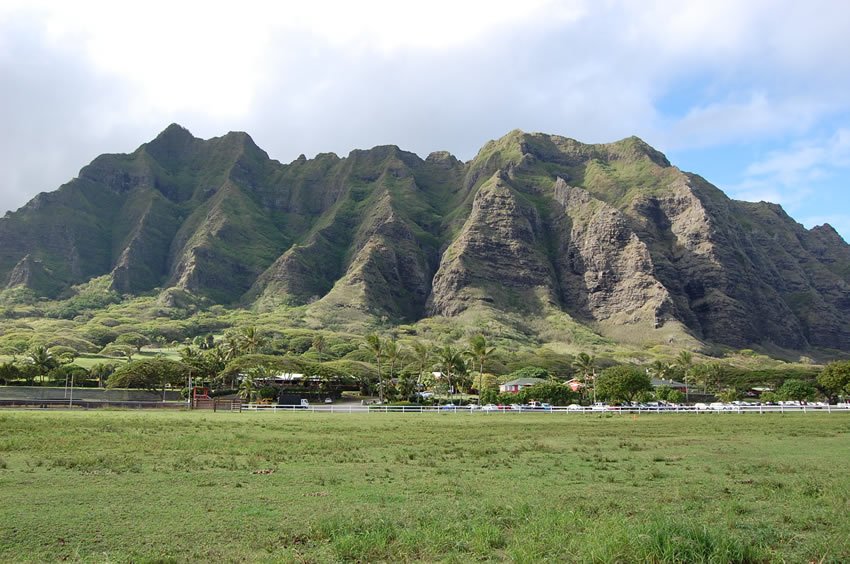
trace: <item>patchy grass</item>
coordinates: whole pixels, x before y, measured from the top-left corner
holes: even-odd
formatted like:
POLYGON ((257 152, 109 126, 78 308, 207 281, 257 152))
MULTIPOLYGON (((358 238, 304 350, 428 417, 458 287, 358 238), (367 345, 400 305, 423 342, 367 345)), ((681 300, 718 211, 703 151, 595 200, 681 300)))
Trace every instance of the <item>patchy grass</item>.
POLYGON ((415 415, 239 414, 98 411, 94 412, 0 412, 0 561, 84 560, 89 561, 186 560, 235 561, 368 561, 443 560, 720 562, 813 561, 850 561, 850 479, 845 468, 850 456, 850 419, 840 414, 643 416, 639 418, 540 414, 419 414, 415 415))

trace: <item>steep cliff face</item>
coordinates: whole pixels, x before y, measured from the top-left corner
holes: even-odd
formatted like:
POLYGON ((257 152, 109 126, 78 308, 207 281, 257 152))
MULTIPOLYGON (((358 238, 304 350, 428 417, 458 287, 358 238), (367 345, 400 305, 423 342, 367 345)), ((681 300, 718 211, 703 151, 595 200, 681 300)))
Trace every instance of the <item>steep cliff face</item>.
POLYGON ((407 222, 396 214, 387 202, 379 202, 375 217, 371 218, 369 227, 356 237, 359 241, 348 265, 345 274, 321 300, 322 305, 337 308, 354 307, 372 315, 387 315, 400 320, 415 320, 422 317, 424 305, 430 289, 432 266, 407 222))
POLYGON ((429 315, 455 316, 468 311, 506 311, 532 317, 557 309, 619 339, 660 340, 675 326, 702 340, 739 346, 763 342, 796 349, 850 347, 850 248, 829 225, 806 231, 775 204, 736 202, 698 176, 678 171, 662 154, 635 137, 604 145, 587 145, 562 137, 516 131, 485 145, 467 164, 442 151, 423 159, 390 145, 352 153, 345 158, 324 154, 285 165, 272 160, 244 132, 200 140, 174 124, 130 155, 101 155, 58 191, 39 195, 24 207, 0 219, 0 287, 24 286, 47 298, 59 295, 73 285, 107 274, 114 290, 131 295, 171 287, 220 303, 264 307, 302 305, 324 323, 343 311, 408 323, 429 315))
POLYGON ((509 184, 509 179, 498 171, 477 190, 470 213, 460 232, 443 254, 440 266, 434 278, 433 291, 429 301, 429 313, 436 315, 456 315, 478 302, 529 312, 539 311, 542 304, 557 304, 557 286, 551 266, 541 251, 544 225, 536 208, 523 202, 509 184))
POLYGON ((168 252, 169 246, 178 228, 178 208, 158 192, 150 189, 137 191, 129 197, 121 210, 113 232, 113 245, 114 266, 111 272, 113 288, 122 293, 130 294, 143 292, 159 285, 162 281, 162 273, 168 269, 168 252))
POLYGON ((562 207, 570 228, 568 237, 562 238, 560 257, 561 276, 565 297, 565 304, 572 305, 585 316, 608 325, 633 325, 656 329, 675 317, 676 310, 668 291, 657 278, 654 264, 647 245, 629 228, 623 213, 593 197, 586 190, 568 185, 559 178, 554 187, 554 198, 562 207))
POLYGON ((352 308, 367 314, 411 321, 422 318, 438 256, 440 213, 434 199, 443 189, 446 180, 463 166, 455 160, 434 156, 427 162, 389 145, 366 151, 355 151, 347 159, 338 161, 328 175, 334 196, 321 204, 327 211, 321 212, 309 232, 263 273, 245 297, 245 301, 283 302, 295 305, 316 302, 327 311, 336 308, 352 308))

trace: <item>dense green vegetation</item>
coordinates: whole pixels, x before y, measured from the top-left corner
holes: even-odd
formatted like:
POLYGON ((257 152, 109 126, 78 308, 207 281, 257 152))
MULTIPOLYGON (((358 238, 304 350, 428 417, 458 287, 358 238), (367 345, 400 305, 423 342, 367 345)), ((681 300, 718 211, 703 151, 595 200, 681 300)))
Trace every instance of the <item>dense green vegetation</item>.
MULTIPOLYGON (((420 327, 402 327, 361 336, 324 330, 261 328, 251 325, 216 333, 207 332, 172 342, 138 322, 121 325, 98 352, 91 352, 84 339, 71 335, 51 337, 31 329, 10 355, 0 358, 0 385, 64 385, 72 380, 76 386, 132 387, 153 390, 184 387, 189 380, 216 389, 237 390, 239 374, 260 381, 280 373, 302 374, 318 379, 322 393, 330 391, 330 382, 344 382, 381 401, 423 401, 416 393, 427 390, 435 393, 436 400, 453 401, 456 393, 479 395, 482 402, 516 402, 498 394, 499 384, 518 378, 537 378, 557 383, 573 379, 581 382, 578 391, 541 387, 523 394, 522 398, 560 404, 601 400, 617 403, 655 399, 678 403, 685 399, 673 387, 673 382, 686 383, 695 395, 713 394, 726 401, 741 399, 758 387, 767 401, 829 399, 833 401, 850 395, 847 361, 830 363, 822 374, 820 365, 783 363, 746 350, 721 358, 681 351, 675 356, 655 354, 651 363, 646 357, 600 352, 599 356, 558 352, 549 348, 518 345, 517 341, 481 333, 461 333, 448 327, 443 334, 420 327), (649 377, 672 382, 653 391, 649 377)), ((260 384, 252 390, 243 390, 243 397, 256 398, 260 384)))
POLYGON ((235 414, 96 411, 69 413, 0 412, 0 561, 139 561, 158 560, 259 561, 372 561, 441 560, 725 562, 841 562, 850 559, 850 521, 846 518, 850 488, 845 462, 850 458, 850 421, 843 414, 642 416, 638 418, 529 414, 401 415, 235 414))

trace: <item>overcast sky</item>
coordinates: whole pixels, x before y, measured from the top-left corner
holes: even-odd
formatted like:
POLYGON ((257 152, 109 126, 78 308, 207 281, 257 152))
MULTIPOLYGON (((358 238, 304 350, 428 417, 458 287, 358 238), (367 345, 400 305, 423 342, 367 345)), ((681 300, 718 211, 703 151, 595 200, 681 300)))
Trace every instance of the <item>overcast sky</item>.
POLYGON ((36 193, 58 188, 101 152, 129 152, 175 121, 204 139, 235 130, 247 131, 271 156, 283 162, 329 150, 345 156, 351 149, 393 143, 424 156, 435 150, 448 150, 466 161, 487 141, 514 129, 560 134, 586 142, 607 142, 636 134, 661 150, 680 168, 699 173, 737 199, 776 201, 805 226, 829 222, 850 241, 850 198, 845 191, 850 165, 850 2, 835 0, 544 1, 432 1, 284 2, 158 2, 0 0, 0 213, 19 207, 36 193))

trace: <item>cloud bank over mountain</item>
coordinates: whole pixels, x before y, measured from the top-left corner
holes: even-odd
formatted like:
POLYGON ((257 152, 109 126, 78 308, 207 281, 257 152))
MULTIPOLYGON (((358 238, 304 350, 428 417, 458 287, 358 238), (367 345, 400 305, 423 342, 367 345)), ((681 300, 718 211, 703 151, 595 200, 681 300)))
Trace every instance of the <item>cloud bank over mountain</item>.
POLYGON ((0 9, 0 72, 5 78, 0 100, 4 133, 0 139, 0 209, 15 209, 39 191, 48 190, 72 178, 83 164, 105 151, 128 151, 175 120, 205 138, 229 130, 247 130, 275 158, 284 161, 330 149, 344 155, 352 149, 391 142, 423 155, 444 148, 464 159, 472 158, 482 139, 495 138, 512 129, 555 132, 592 142, 604 142, 636 134, 660 148, 684 168, 697 170, 738 198, 777 200, 809 224, 828 216, 846 239, 850 233, 850 204, 839 199, 849 167, 843 140, 850 125, 850 62, 840 54, 847 52, 850 6, 828 1, 801 4, 793 2, 553 2, 542 0, 518 5, 509 2, 349 3, 323 2, 272 7, 251 0, 235 6, 153 2, 140 9, 109 3, 6 2, 0 9), (770 166, 788 156, 792 163, 770 166))

